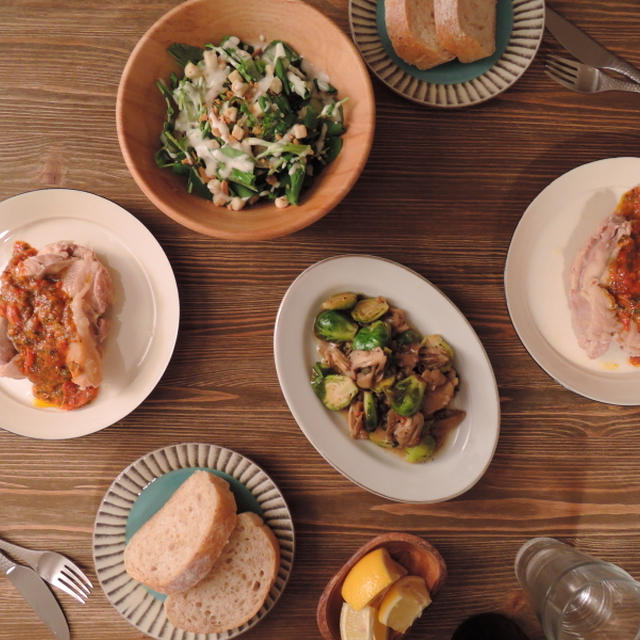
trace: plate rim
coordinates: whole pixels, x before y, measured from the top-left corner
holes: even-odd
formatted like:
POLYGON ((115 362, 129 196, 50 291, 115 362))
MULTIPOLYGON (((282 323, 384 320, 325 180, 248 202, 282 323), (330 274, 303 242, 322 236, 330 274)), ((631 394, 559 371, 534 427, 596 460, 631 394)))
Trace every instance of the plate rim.
POLYGON ((546 7, 545 0, 513 0, 513 24, 508 43, 498 60, 485 72, 467 81, 447 85, 421 80, 401 69, 385 50, 378 34, 376 15, 378 0, 348 0, 348 15, 351 37, 370 70, 380 81, 397 94, 415 103, 433 107, 448 109, 469 107, 488 101, 511 87, 526 71, 536 56, 543 38, 546 7), (394 83, 387 79, 393 75, 397 78, 394 83), (535 36, 529 35, 532 30, 536 32, 535 36), (383 71, 392 70, 385 75, 383 71))
MULTIPOLYGON (((620 395, 624 376, 630 377, 634 372, 619 375, 614 385, 614 377, 600 374, 596 371, 585 368, 561 354, 549 344, 530 314, 526 312, 530 307, 526 303, 526 309, 521 309, 517 299, 522 287, 517 277, 519 275, 518 262, 526 259, 517 254, 523 242, 522 238, 533 219, 538 203, 553 190, 561 188, 564 183, 583 173, 596 172, 606 165, 634 163, 640 168, 640 157, 628 156, 596 159, 576 166, 557 176, 541 189, 527 206, 513 232, 506 255, 503 278, 504 284, 504 297, 512 325, 522 345, 533 360, 544 372, 565 389, 580 396, 601 403, 624 406, 636 406, 640 405, 636 390, 635 397, 620 395), (584 388, 582 382, 585 378, 597 381, 598 385, 592 392, 584 388), (538 334, 542 337, 542 347, 533 341, 538 334)), ((612 184, 594 184, 589 180, 589 187, 579 188, 580 192, 606 188, 612 184)))
POLYGON ((282 298, 276 317, 273 342, 274 359, 277 375, 281 390, 291 414, 299 428, 313 447, 331 467, 357 486, 375 495, 395 502, 417 504, 431 504, 450 500, 470 490, 484 476, 494 457, 499 439, 501 418, 500 396, 496 378, 490 360, 482 342, 468 319, 456 305, 435 285, 422 275, 407 266, 390 259, 369 254, 341 254, 322 259, 310 265, 299 273, 290 284, 282 298), (344 260, 363 259, 383 263, 385 267, 398 268, 406 272, 409 276, 416 277, 441 297, 447 308, 461 319, 474 342, 490 376, 490 386, 493 391, 495 401, 491 405, 495 412, 495 425, 490 434, 493 439, 485 460, 472 479, 455 491, 436 498, 416 499, 397 492, 384 492, 376 490, 365 482, 355 479, 351 473, 337 465, 308 432, 299 416, 294 404, 290 400, 289 394, 282 382, 286 366, 282 359, 278 345, 283 319, 283 313, 288 297, 298 283, 311 271, 329 262, 344 260))
MULTIPOLYGON (((55 191, 61 197, 82 200, 96 200, 111 208, 122 220, 126 219, 146 240, 154 252, 154 269, 162 267, 164 281, 170 289, 168 296, 175 301, 170 314, 168 309, 163 310, 163 317, 166 324, 169 340, 162 346, 166 351, 166 357, 162 359, 162 366, 150 374, 147 382, 134 400, 130 402, 120 411, 114 412, 108 420, 102 419, 96 420, 90 428, 71 433, 58 430, 35 434, 32 430, 20 429, 23 419, 19 418, 19 423, 9 426, 4 417, 0 422, 0 428, 14 434, 34 439, 51 440, 63 440, 86 436, 111 426, 131 413, 140 406, 155 388, 166 371, 174 352, 179 330, 180 316, 180 299, 174 272, 167 255, 157 239, 145 225, 129 211, 113 200, 99 194, 77 188, 55 187, 44 187, 26 191, 9 196, 0 201, 0 224, 4 214, 3 208, 12 201, 19 199, 28 199, 37 195, 55 191)), ((117 232, 115 223, 105 225, 104 221, 85 213, 85 208, 79 207, 71 216, 107 228, 130 250, 129 244, 117 232)), ((158 298, 158 292, 149 278, 148 268, 142 271, 148 281, 153 295, 158 298)), ((45 210, 29 223, 52 219, 45 210)), ((85 414, 93 409, 93 402, 85 408, 77 410, 85 414)), ((36 408, 24 406, 25 410, 40 411, 36 408)), ((41 412, 46 421, 47 413, 41 412)), ((11 231, 12 227, 4 231, 11 231)))
POLYGON ((237 451, 220 445, 198 442, 184 442, 157 448, 142 455, 119 472, 106 490, 97 509, 92 532, 92 555, 96 576, 106 599, 128 624, 156 640, 191 640, 196 637, 206 640, 230 640, 251 629, 273 609, 287 586, 292 571, 295 554, 295 528, 289 507, 279 487, 260 465, 237 451), (227 473, 243 485, 256 499, 263 513, 263 519, 270 527, 279 542, 280 560, 276 578, 262 607, 250 620, 236 628, 218 633, 193 633, 173 626, 164 615, 163 603, 153 597, 142 584, 129 577, 124 570, 123 556, 125 545, 126 523, 130 509, 146 486, 155 479, 170 471, 205 466, 227 473), (140 602, 127 618, 127 597, 121 590, 129 586, 131 590, 128 595, 134 595, 140 602), (119 579, 114 586, 117 600, 106 591, 105 580, 113 581, 114 577, 119 579), (162 469, 156 457, 170 455, 174 458, 161 461, 170 468, 160 473, 162 469), (255 486, 249 487, 245 476, 250 473, 259 481, 255 486), (130 619, 140 607, 144 609, 137 623, 130 619), (154 610, 157 615, 144 626, 140 623, 154 610), (215 456, 214 466, 200 463, 215 456), (116 576, 106 575, 115 568, 119 572, 116 576), (152 459, 156 469, 151 466, 152 459))

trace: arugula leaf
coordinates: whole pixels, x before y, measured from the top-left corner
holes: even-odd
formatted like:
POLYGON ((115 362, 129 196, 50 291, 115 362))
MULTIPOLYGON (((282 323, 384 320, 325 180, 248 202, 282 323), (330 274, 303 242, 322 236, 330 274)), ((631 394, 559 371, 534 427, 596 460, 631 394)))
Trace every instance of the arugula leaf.
POLYGON ((172 43, 167 50, 168 52, 180 66, 185 67, 189 61, 196 64, 202 59, 204 50, 203 48, 181 43, 172 43))

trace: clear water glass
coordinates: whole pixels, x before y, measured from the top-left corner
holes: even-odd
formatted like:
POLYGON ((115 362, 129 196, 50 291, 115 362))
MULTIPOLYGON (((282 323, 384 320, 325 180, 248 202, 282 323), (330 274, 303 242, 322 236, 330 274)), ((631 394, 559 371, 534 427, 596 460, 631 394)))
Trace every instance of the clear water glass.
POLYGON ((527 596, 541 624, 547 640, 640 640, 640 584, 626 572, 615 565, 591 557, 566 544, 551 538, 534 538, 522 545, 517 554, 515 562, 516 576, 527 596))

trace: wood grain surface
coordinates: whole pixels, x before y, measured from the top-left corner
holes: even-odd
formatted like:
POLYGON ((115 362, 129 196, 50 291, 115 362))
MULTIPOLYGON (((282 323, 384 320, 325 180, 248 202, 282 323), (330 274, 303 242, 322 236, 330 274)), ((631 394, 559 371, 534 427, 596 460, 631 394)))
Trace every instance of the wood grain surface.
MULTIPOLYGON (((640 154, 640 96, 615 92, 590 96, 569 93, 543 73, 544 53, 560 49, 547 33, 535 62, 512 88, 487 103, 464 110, 438 111, 405 101, 374 79, 378 121, 372 151, 362 176, 346 199, 321 221, 289 237, 257 243, 232 243, 201 236, 180 226, 155 209, 132 182, 117 145, 114 108, 119 78, 131 50, 149 26, 178 0, 6 0, 0 3, 0 199, 45 186, 89 190, 115 201, 141 220, 160 242, 173 265, 181 296, 181 325, 175 353, 160 383, 140 407, 116 424, 97 433, 69 441, 35 441, 0 430, 0 536, 23 545, 67 553, 95 579, 91 556, 92 523, 104 492, 120 470, 151 449, 182 442, 209 442, 237 450, 262 466, 276 482, 290 505, 296 528, 296 556, 290 583, 273 612, 244 636, 249 640, 318 638, 314 608, 327 581, 361 544, 380 532, 401 531, 420 535, 437 547, 448 565, 448 580, 432 607, 408 637, 447 640, 466 616, 485 611, 500 611, 516 619, 533 640, 542 640, 542 633, 513 574, 513 561, 519 545, 536 534, 558 537, 619 565, 640 578, 640 416, 637 408, 600 404, 569 392, 541 371, 522 346, 510 322, 504 298, 503 270, 511 235, 530 201, 552 180, 576 166, 596 159, 640 154), (271 351, 274 320, 282 295, 299 272, 317 260, 343 253, 369 253, 401 262, 431 280, 464 312, 486 347, 499 384, 502 414, 500 441, 491 466, 477 485, 459 498, 435 505, 395 504, 361 490, 332 469, 305 439, 288 410, 278 384, 271 351)), ((640 14, 636 0, 558 0, 550 4, 615 52, 640 67, 640 14)), ((98 586, 85 606, 60 595, 75 640, 136 640, 143 637, 114 611, 98 586)), ((50 635, 8 581, 0 577, 0 639, 47 639, 50 635)), ((347 0, 312 0, 314 4, 348 32, 347 0)))

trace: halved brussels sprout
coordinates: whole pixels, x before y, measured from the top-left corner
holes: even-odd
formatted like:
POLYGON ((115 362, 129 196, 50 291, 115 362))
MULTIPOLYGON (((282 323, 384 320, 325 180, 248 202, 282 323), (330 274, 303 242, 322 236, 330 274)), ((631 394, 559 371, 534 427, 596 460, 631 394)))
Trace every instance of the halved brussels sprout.
POLYGON ((378 413, 375 399, 373 394, 369 391, 364 391, 363 395, 364 419, 365 429, 370 432, 376 429, 378 422, 378 413))
POLYGON ((416 376, 412 375, 401 380, 393 387, 388 391, 389 402, 392 409, 398 414, 404 417, 408 417, 416 413, 420 408, 425 390, 426 386, 425 382, 416 376))
POLYGON ((418 332, 413 329, 408 329, 397 335, 395 339, 398 345, 404 345, 409 344, 418 343, 422 341, 422 336, 418 332))
POLYGON ((357 294, 350 292, 343 292, 331 296, 322 303, 323 309, 334 310, 345 310, 353 308, 356 303, 358 298, 357 294))
POLYGON ((412 463, 421 463, 426 461, 434 453, 436 446, 436 439, 431 435, 426 433, 418 445, 411 447, 405 447, 405 461, 412 463))
POLYGON ((349 405, 358 392, 358 389, 353 380, 347 376, 335 374, 330 374, 323 377, 321 385, 318 385, 318 394, 325 407, 333 411, 338 411, 349 406, 349 405))
POLYGON ((393 442, 389 439, 384 429, 378 428, 369 434, 369 440, 378 446, 385 448, 393 448, 394 446, 393 442))
POLYGON ((454 356, 454 352, 452 347, 441 336, 436 334, 432 334, 424 337, 422 341, 422 345, 426 346, 433 349, 437 349, 441 351, 445 354, 452 360, 454 356))
POLYGON ((360 328, 353 339, 352 346, 354 350, 364 350, 369 351, 377 347, 385 347, 390 340, 391 332, 389 325, 383 321, 376 321, 360 328))
POLYGON ((352 310, 351 313, 352 318, 358 322, 365 324, 371 323, 379 318, 387 312, 389 308, 389 306, 385 298, 381 297, 377 297, 375 298, 365 298, 359 301, 352 310))
POLYGON ((314 332, 317 337, 327 341, 336 342, 344 342, 352 340, 358 331, 358 325, 349 319, 346 315, 334 310, 324 310, 317 315, 314 325, 314 332))
POLYGON ((374 385, 372 389, 376 394, 383 394, 391 388, 395 382, 395 376, 389 376, 384 378, 374 385))

